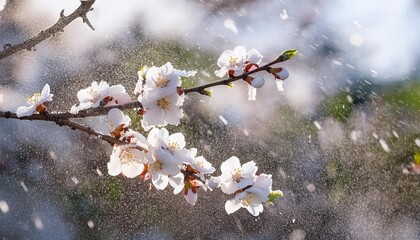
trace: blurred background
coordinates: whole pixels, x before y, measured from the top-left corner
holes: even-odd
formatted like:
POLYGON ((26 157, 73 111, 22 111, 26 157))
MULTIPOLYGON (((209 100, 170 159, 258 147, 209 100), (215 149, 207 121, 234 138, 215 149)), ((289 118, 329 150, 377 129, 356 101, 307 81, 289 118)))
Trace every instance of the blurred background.
MULTIPOLYGON (((186 136, 188 148, 194 147, 218 169, 215 175, 220 175, 220 164, 231 156, 238 156, 242 163, 255 160, 261 172, 273 174, 273 188, 282 190, 285 194, 274 205, 266 206, 261 216, 253 217, 244 208, 228 216, 223 205, 229 197, 218 190, 206 193, 200 190, 197 204, 192 207, 179 195, 173 195, 171 188, 158 192, 139 180, 108 176, 106 166, 112 149, 110 145, 81 133, 47 122, 30 122, 0 119, 0 236, 4 239, 221 239, 414 239, 420 239, 420 51, 419 42, 420 2, 416 0, 327 1, 315 0, 296 1, 290 0, 188 0, 120 1, 102 0, 96 2, 88 16, 96 31, 92 30, 78 18, 62 32, 31 50, 19 53, 0 61, 0 111, 12 111, 24 104, 26 97, 40 91, 46 82, 50 84, 55 100, 49 104, 49 111, 66 111, 77 102, 76 93, 94 81, 104 80, 111 84, 123 84, 131 95, 137 80, 137 72, 142 65, 160 66, 169 61, 178 69, 197 70, 197 75, 183 84, 188 87, 218 80, 214 73, 217 59, 223 51, 239 45, 260 50, 267 63, 288 49, 299 49, 299 55, 281 65, 289 70, 290 76, 284 83, 285 92, 278 92, 272 77, 267 75, 265 87, 258 90, 256 101, 248 101, 246 82, 235 82, 233 89, 222 86, 214 87, 211 98, 192 93, 188 95, 184 106, 185 116, 179 126, 169 128, 171 132, 182 131, 186 136)), ((81 4, 76 0, 0 0, 0 43, 19 43, 56 22, 62 9, 67 16, 81 4)), ((142 131, 134 112, 126 111, 133 117, 133 128, 142 131)), ((99 119, 77 120, 91 126, 99 119)))

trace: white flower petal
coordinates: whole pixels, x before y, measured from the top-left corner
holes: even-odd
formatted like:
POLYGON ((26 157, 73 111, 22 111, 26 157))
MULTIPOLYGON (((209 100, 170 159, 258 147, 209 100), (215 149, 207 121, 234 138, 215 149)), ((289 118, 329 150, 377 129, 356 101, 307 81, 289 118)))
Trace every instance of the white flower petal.
POLYGON ((238 59, 238 61, 243 61, 246 57, 246 50, 244 46, 237 46, 233 51, 235 55, 238 59))
POLYGON ((222 179, 221 183, 220 187, 221 187, 222 192, 226 194, 231 194, 238 190, 239 190, 238 183, 234 181, 228 182, 224 182, 222 179))
POLYGON ((120 125, 123 121, 125 116, 123 112, 120 110, 116 108, 114 108, 110 110, 107 115, 109 122, 111 122, 114 127, 116 127, 120 125))
POLYGON ((158 128, 153 128, 149 133, 147 139, 147 140, 150 144, 151 146, 156 147, 157 147, 159 143, 158 138, 160 131, 160 129, 158 128))
POLYGON ((263 77, 259 75, 255 76, 251 83, 251 85, 255 88, 260 88, 264 86, 265 81, 263 77))
POLYGON ((254 186, 259 188, 265 191, 270 192, 272 188, 272 175, 270 174, 260 174, 260 175, 256 177, 256 182, 255 180, 254 186))
POLYGON ((239 209, 241 208, 240 200, 235 199, 232 199, 228 200, 225 204, 225 209, 228 214, 230 214, 235 212, 239 209))
POLYGON ((239 168, 241 167, 239 159, 235 156, 233 156, 229 158, 229 159, 222 163, 221 168, 222 174, 228 174, 230 175, 232 171, 233 171, 237 168, 239 168))
POLYGON ((148 109, 143 116, 143 121, 147 123, 147 125, 151 126, 164 125, 165 125, 164 116, 165 118, 165 111, 159 108, 150 108, 152 109, 148 109))
POLYGON ((220 187, 220 177, 214 177, 212 176, 211 178, 206 181, 206 185, 208 186, 210 190, 216 189, 216 188, 220 187))
POLYGON ((183 190, 184 186, 184 176, 181 172, 176 175, 172 177, 169 178, 169 183, 174 189, 174 194, 177 194, 183 190))
POLYGON ((50 94, 50 86, 47 84, 45 84, 41 93, 40 102, 39 102, 36 104, 40 104, 46 101, 52 101, 53 94, 50 94))
POLYGON ((171 144, 176 143, 177 147, 176 151, 177 150, 179 150, 185 147, 186 145, 185 138, 183 134, 181 133, 174 133, 168 137, 168 141, 170 145, 171 144))
POLYGON ((78 105, 73 105, 70 110, 70 113, 75 114, 77 114, 79 111, 78 107, 76 106, 78 105))
POLYGON ((229 65, 229 60, 231 56, 234 56, 234 52, 231 50, 225 50, 218 59, 217 61, 217 65, 222 68, 225 66, 229 65))
POLYGON ((251 161, 244 164, 243 163, 242 170, 242 176, 245 178, 249 177, 253 177, 256 173, 258 168, 257 167, 255 162, 253 161, 251 161))
POLYGON ((263 56, 258 50, 254 49, 250 49, 247 54, 247 57, 250 63, 253 63, 258 64, 258 63, 263 57, 263 56))
POLYGON ((99 121, 95 123, 94 127, 93 127, 95 131, 105 135, 110 135, 111 130, 108 123, 104 121, 99 122, 99 121))
POLYGON ((253 185, 254 181, 254 179, 252 175, 251 177, 247 178, 242 178, 237 184, 237 188, 240 189, 244 188, 248 186, 253 185))
POLYGON ((36 106, 34 105, 30 105, 32 106, 23 106, 19 107, 16 111, 17 117, 18 117, 21 118, 19 117, 29 116, 35 113, 36 106))
POLYGON ((169 180, 168 176, 163 175, 159 174, 160 175, 153 175, 152 180, 153 185, 158 189, 161 190, 165 189, 167 187, 169 180))
POLYGON ((193 205, 195 205, 196 202, 198 197, 197 195, 198 195, 197 193, 193 193, 191 189, 190 188, 185 196, 186 201, 190 204, 193 205))
POLYGON ((263 206, 260 202, 259 204, 252 204, 245 207, 248 211, 249 212, 254 216, 258 216, 262 211, 263 213, 263 206))
POLYGON ((112 176, 116 176, 120 174, 121 172, 121 162, 118 160, 114 160, 110 159, 112 160, 107 163, 108 173, 108 174, 112 176))
POLYGON ((176 106, 172 106, 166 111, 165 122, 172 125, 178 125, 180 122, 180 120, 183 116, 183 110, 176 106))
POLYGON ((228 72, 227 68, 225 67, 220 68, 222 69, 217 70, 214 72, 217 77, 224 77, 228 72))
POLYGON ((129 178, 133 178, 140 175, 143 171, 144 169, 144 165, 142 164, 131 162, 133 163, 129 163, 123 164, 121 166, 121 171, 125 176, 129 178))

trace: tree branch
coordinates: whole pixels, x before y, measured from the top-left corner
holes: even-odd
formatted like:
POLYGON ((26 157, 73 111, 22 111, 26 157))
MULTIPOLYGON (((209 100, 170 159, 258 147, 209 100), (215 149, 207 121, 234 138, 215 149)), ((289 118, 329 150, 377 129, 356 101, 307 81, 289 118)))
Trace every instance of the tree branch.
MULTIPOLYGON (((0 111, 0 118, 9 118, 23 120, 32 120, 51 121, 60 126, 67 126, 74 130, 76 129, 97 137, 112 144, 116 144, 123 145, 128 143, 107 135, 105 135, 98 133, 92 129, 68 120, 74 118, 80 118, 104 115, 108 113, 113 108, 117 108, 121 110, 136 108, 143 108, 142 104, 138 101, 132 101, 132 102, 122 105, 93 108, 79 111, 76 115, 68 112, 62 113, 51 113, 35 114, 19 118, 15 113, 0 111)), ((228 85, 231 83, 240 79, 246 79, 246 77, 260 71, 268 71, 272 65, 288 60, 296 54, 297 50, 289 50, 284 52, 275 60, 267 64, 256 69, 243 74, 226 79, 183 90, 185 94, 196 92, 203 94, 206 88, 221 85, 228 85)), ((140 147, 136 147, 141 150, 146 150, 140 147)))
POLYGON ((30 50, 38 44, 59 32, 64 31, 63 29, 74 20, 79 17, 83 18, 83 22, 87 24, 91 28, 94 30, 87 17, 87 13, 92 9, 92 5, 94 4, 95 0, 83 0, 80 5, 74 12, 67 16, 64 15, 64 10, 61 11, 59 19, 54 25, 47 29, 42 31, 35 36, 21 43, 14 45, 7 43, 3 45, 4 50, 0 52, 0 59, 5 58, 25 49, 30 50))
MULTIPOLYGON (((121 145, 125 145, 129 143, 110 136, 99 133, 90 128, 77 123, 71 121, 62 117, 62 115, 58 114, 34 114, 30 116, 22 117, 19 118, 15 113, 7 112, 0 112, 0 118, 8 118, 22 120, 28 120, 32 121, 33 120, 48 121, 53 122, 60 126, 65 126, 69 127, 73 130, 77 130, 76 129, 94 136, 111 144, 112 145, 116 144, 121 145)), ((146 150, 137 145, 133 146, 133 147, 143 151, 146 150)), ((64 113, 67 114, 69 113, 64 113)))
POLYGON ((267 71, 272 65, 289 60, 290 58, 294 56, 297 52, 296 50, 288 50, 280 55, 277 59, 273 61, 254 70, 244 73, 240 75, 210 83, 195 87, 185 89, 182 91, 186 94, 193 92, 197 92, 203 94, 203 91, 207 88, 220 85, 228 85, 233 82, 241 79, 245 79, 248 76, 255 73, 262 71, 267 71))

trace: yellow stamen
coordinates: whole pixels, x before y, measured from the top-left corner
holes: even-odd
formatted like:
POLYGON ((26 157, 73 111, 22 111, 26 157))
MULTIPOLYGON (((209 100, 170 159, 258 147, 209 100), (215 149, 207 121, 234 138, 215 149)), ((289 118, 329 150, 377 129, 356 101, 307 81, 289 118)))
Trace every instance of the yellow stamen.
POLYGON ((121 159, 120 157, 122 163, 126 163, 135 162, 136 160, 136 155, 131 152, 130 149, 125 149, 121 155, 121 159))
POLYGON ((158 160, 155 161, 155 162, 149 165, 149 168, 154 171, 157 171, 162 170, 163 166, 163 163, 158 160))
POLYGON ((34 95, 29 97, 27 97, 26 101, 28 102, 26 103, 33 104, 34 104, 40 100, 41 96, 41 94, 39 93, 34 93, 34 95))
POLYGON ((230 66, 235 66, 237 63, 237 57, 233 56, 230 56, 229 59, 230 66))
POLYGON ((168 150, 172 152, 177 151, 175 150, 179 149, 179 144, 176 142, 170 142, 168 145, 168 150))
POLYGON ((241 201, 241 204, 246 207, 250 205, 253 201, 254 202, 255 197, 254 196, 252 193, 247 194, 241 201))
POLYGON ((155 82, 156 87, 160 87, 162 88, 167 86, 169 82, 169 80, 163 77, 159 74, 157 80, 155 82))
POLYGON ((197 160, 196 163, 197 166, 201 168, 204 168, 204 161, 202 160, 197 160))
POLYGON ((166 110, 170 107, 169 106, 170 102, 164 98, 157 100, 157 106, 158 106, 163 109, 166 110))
POLYGON ((88 92, 93 98, 93 99, 89 101, 93 102, 96 102, 99 98, 99 93, 95 90, 91 88, 88 92))
POLYGON ((231 173, 232 175, 232 179, 237 182, 239 182, 242 176, 242 170, 241 168, 237 168, 231 173))

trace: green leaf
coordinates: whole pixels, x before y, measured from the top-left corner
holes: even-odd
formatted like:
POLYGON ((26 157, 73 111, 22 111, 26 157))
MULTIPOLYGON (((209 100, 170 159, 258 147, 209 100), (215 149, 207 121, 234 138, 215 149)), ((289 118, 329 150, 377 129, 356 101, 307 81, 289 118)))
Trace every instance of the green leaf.
POLYGON ((413 157, 414 159, 414 163, 416 164, 420 164, 420 152, 416 152, 413 157))
POLYGON ((280 61, 286 61, 290 59, 295 56, 298 52, 296 49, 290 49, 285 51, 278 57, 279 62, 280 61))
POLYGON ((282 191, 278 190, 274 191, 273 191, 269 193, 268 198, 269 198, 268 201, 269 204, 273 204, 274 201, 279 198, 283 196, 283 195, 282 191))
POLYGON ((231 82, 226 85, 230 88, 233 88, 233 83, 231 82))

